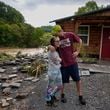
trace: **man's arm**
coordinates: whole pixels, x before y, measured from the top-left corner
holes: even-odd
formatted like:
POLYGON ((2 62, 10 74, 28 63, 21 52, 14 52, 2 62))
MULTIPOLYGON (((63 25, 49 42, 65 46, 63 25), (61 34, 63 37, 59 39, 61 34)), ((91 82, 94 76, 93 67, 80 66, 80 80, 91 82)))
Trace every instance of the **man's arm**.
POLYGON ((77 57, 80 52, 82 45, 82 40, 80 39, 78 44, 79 44, 77 49, 73 54, 74 57, 77 57))

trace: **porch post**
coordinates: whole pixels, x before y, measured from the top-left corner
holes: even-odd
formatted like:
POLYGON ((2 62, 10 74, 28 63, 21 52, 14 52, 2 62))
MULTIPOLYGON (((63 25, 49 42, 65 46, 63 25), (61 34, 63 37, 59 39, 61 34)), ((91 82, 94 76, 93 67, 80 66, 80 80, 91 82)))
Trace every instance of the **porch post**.
POLYGON ((102 55, 101 57, 102 53, 102 49, 103 37, 103 26, 102 24, 101 34, 100 45, 100 50, 99 57, 100 61, 101 59, 102 55))

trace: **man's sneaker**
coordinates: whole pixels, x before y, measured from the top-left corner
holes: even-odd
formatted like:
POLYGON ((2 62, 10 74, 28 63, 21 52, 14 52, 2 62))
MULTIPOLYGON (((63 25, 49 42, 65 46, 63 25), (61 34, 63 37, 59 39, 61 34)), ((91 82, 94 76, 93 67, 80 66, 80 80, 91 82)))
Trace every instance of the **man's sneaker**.
POLYGON ((66 97, 65 99, 65 94, 61 94, 61 101, 62 103, 66 103, 67 101, 66 97))
POLYGON ((79 96, 79 100, 80 104, 85 105, 86 105, 86 101, 84 100, 83 96, 79 96))

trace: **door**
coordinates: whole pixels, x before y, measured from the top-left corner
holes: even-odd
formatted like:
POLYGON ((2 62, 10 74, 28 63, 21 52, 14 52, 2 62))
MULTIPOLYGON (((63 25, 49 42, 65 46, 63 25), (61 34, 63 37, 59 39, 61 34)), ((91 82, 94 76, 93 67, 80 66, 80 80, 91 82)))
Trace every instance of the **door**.
POLYGON ((104 27, 103 30, 103 35, 102 48, 102 56, 101 54, 102 59, 110 59, 110 27, 104 27))

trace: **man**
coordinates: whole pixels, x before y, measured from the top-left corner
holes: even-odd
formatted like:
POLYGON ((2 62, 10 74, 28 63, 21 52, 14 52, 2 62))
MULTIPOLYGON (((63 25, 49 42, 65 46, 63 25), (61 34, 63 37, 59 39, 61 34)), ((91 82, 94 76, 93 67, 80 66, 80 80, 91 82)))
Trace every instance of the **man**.
POLYGON ((76 59, 76 58, 78 55, 80 51, 80 49, 82 45, 82 41, 78 36, 71 32, 63 32, 62 27, 61 29, 60 25, 57 25, 53 27, 53 31, 52 32, 54 35, 59 37, 60 43, 59 53, 61 58, 62 58, 62 65, 61 70, 63 83, 63 87, 61 95, 61 102, 66 103, 67 100, 66 100, 64 92, 64 87, 65 83, 69 83, 69 78, 70 76, 73 80, 74 81, 76 82, 77 91, 79 96, 79 102, 83 105, 87 104, 86 103, 86 102, 83 97, 81 89, 81 82, 79 74, 78 65, 76 59), (75 42, 79 43, 79 47, 76 51, 75 48, 73 46, 74 42, 75 42))

